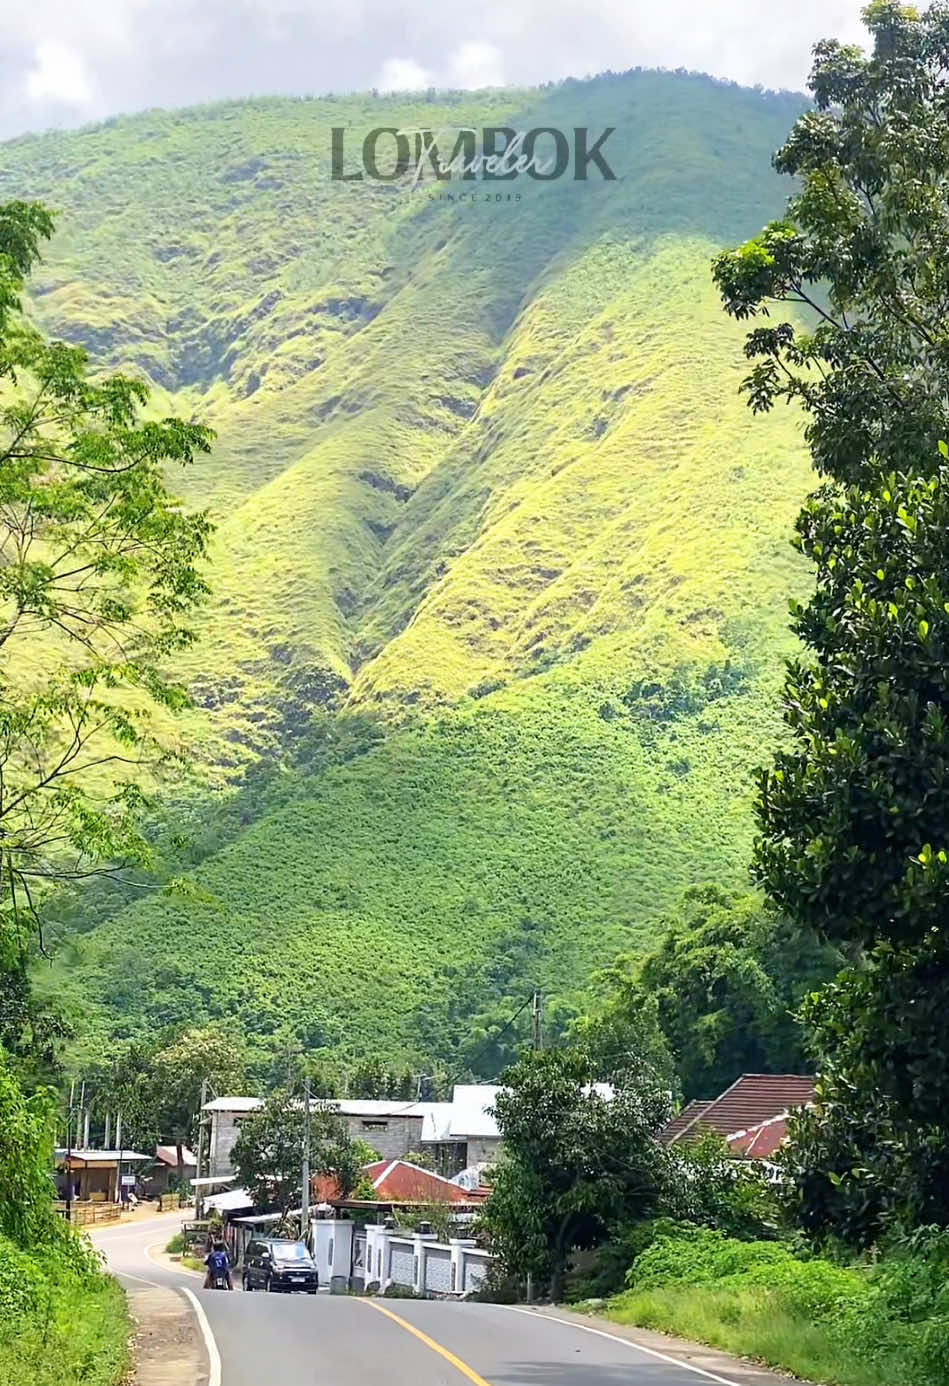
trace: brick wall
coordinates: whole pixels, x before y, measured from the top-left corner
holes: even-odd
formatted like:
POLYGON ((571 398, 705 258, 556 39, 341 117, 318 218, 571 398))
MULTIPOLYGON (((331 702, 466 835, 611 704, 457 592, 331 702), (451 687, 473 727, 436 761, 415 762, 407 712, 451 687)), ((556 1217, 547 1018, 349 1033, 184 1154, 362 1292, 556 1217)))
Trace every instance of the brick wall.
POLYGON ((207 1174, 212 1177, 223 1177, 233 1173, 233 1167, 231 1161, 231 1152, 238 1135, 243 1114, 237 1114, 215 1110, 212 1114, 211 1132, 209 1146, 209 1161, 207 1174))
POLYGON ((423 1117, 391 1115, 386 1117, 368 1118, 352 1115, 344 1115, 343 1120, 352 1138, 362 1140, 376 1150, 382 1159, 398 1159, 420 1148, 423 1117))

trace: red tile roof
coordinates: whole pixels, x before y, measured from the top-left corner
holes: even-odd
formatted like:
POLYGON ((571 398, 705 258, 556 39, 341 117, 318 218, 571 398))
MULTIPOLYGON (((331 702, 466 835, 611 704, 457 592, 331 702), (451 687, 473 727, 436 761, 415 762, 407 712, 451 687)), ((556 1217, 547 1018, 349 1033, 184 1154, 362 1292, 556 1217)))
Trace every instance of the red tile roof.
MULTIPOLYGON (((163 1163, 177 1168, 177 1149, 175 1145, 156 1145, 156 1159, 163 1163)), ((183 1166, 197 1166, 196 1155, 186 1146, 182 1146, 182 1153, 183 1166)))
POLYGON ((737 1132, 727 1138, 729 1149, 732 1153, 747 1159, 769 1159, 775 1154, 787 1137, 788 1113, 783 1113, 744 1131, 737 1132))
MULTIPOLYGON (((449 1180, 404 1160, 382 1160, 362 1167, 361 1173, 373 1184, 375 1198, 380 1202, 428 1204, 435 1203, 469 1203, 478 1197, 449 1180)), ((313 1179, 313 1195, 316 1202, 331 1203, 342 1197, 335 1177, 320 1175, 313 1179)))
POLYGON ((711 1105, 710 1101, 695 1099, 687 1104, 681 1111, 664 1126, 659 1134, 659 1138, 663 1144, 671 1144, 677 1136, 711 1105))
POLYGON ((663 1134, 670 1144, 686 1139, 695 1139, 705 1131, 712 1130, 727 1138, 737 1132, 744 1131, 813 1101, 816 1080, 810 1076, 790 1075, 747 1074, 742 1076, 718 1098, 708 1104, 669 1138, 667 1126, 663 1134))

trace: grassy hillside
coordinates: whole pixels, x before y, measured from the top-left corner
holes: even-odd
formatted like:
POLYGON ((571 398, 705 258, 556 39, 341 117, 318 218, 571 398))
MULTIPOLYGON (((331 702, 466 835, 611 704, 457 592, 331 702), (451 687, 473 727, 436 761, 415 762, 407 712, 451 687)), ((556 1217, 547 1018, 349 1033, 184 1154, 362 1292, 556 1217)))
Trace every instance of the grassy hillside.
POLYGON ((742 334, 721 315, 708 275, 709 256, 779 211, 783 193, 768 164, 801 103, 683 75, 634 73, 545 89, 438 97, 251 102, 117 120, 88 131, 23 139, 6 146, 0 193, 40 196, 60 208, 60 233, 39 282, 33 310, 48 329, 87 343, 101 361, 147 372, 161 404, 197 414, 220 431, 214 457, 182 481, 183 494, 215 513, 214 601, 186 672, 198 704, 179 731, 217 798, 204 809, 214 843, 192 870, 197 890, 81 912, 82 936, 67 929, 48 984, 96 1005, 92 1030, 123 1032, 198 1015, 232 1017, 263 1051, 294 1037, 348 1052, 449 1053, 475 1013, 535 982, 566 996, 617 949, 648 938, 652 921, 688 882, 740 879, 748 852, 748 773, 774 738, 787 594, 803 582, 786 544, 792 518, 809 478, 794 416, 753 422, 738 397, 742 334), (492 124, 617 127, 606 148, 618 179, 517 184, 518 199, 460 201, 380 184, 329 180, 329 128, 347 125, 354 146, 371 126, 492 124), (292 788, 251 805, 236 787, 250 768, 289 760, 313 713, 362 711, 381 728, 356 755, 292 772, 292 788))

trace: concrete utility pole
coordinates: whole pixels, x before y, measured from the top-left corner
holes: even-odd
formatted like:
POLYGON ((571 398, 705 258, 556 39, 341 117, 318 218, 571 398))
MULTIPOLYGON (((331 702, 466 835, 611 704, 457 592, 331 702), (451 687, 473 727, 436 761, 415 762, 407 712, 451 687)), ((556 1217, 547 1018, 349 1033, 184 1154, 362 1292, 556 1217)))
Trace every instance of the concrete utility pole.
POLYGON ((309 1246, 310 1156, 310 1079, 307 1075, 304 1079, 304 1121, 301 1200, 301 1239, 309 1246))
POLYGON ((75 1083, 73 1079, 70 1088, 69 1106, 67 1114, 66 1147, 66 1176, 67 1180, 66 1187, 65 1214, 67 1222, 71 1220, 73 1183, 71 1166, 72 1150, 72 1130, 73 1108, 75 1089, 75 1083))
POLYGON ((104 1144, 103 1148, 107 1150, 111 1148, 110 1144, 111 1136, 111 1114, 107 1109, 105 1116, 104 1144))
MULTIPOLYGON (((540 991, 535 989, 532 998, 532 1048, 533 1052, 539 1052, 542 1047, 542 995, 540 991)), ((533 1276, 529 1271, 526 1280, 526 1301, 529 1305, 533 1300, 533 1276)))
POLYGON ((195 1209, 195 1219, 201 1221, 203 1214, 203 1187, 200 1182, 203 1173, 204 1155, 205 1116, 204 1109, 207 1099, 208 1080, 203 1079, 201 1085, 200 1102, 198 1118, 198 1138, 196 1158, 195 1209))
POLYGON ((118 1154, 116 1188, 116 1202, 121 1204, 122 1172, 122 1159, 123 1149, 122 1140, 123 1134, 121 1109, 116 1112, 116 1143, 118 1154))

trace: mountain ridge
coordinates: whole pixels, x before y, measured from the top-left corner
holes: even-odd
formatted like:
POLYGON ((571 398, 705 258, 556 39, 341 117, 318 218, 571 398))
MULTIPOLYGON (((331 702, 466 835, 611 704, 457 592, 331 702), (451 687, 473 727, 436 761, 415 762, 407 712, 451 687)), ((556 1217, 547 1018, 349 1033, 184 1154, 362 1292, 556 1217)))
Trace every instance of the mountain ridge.
POLYGON ((195 896, 167 895, 92 919, 87 905, 64 904, 50 983, 78 1005, 82 990, 99 997, 92 1028, 100 1037, 204 1017, 241 1027, 261 1056, 318 1031, 335 1051, 447 1054, 472 1022, 518 986, 528 937, 546 990, 569 1000, 617 949, 648 944, 651 926, 686 883, 741 880, 750 836, 749 771, 777 736, 780 656, 790 650, 785 598, 805 580, 786 540, 811 474, 794 415, 753 421, 740 397, 742 332, 721 313, 707 268, 712 254, 781 211, 782 190, 767 161, 804 102, 684 76, 636 73, 530 93, 494 92, 439 99, 272 100, 145 116, 6 148, 0 193, 46 197, 63 210, 31 307, 45 328, 86 342, 104 364, 148 371, 158 407, 198 416, 219 430, 211 462, 174 482, 190 504, 208 504, 217 525, 210 576, 214 598, 183 670, 197 704, 176 732, 207 780, 215 824, 253 767, 290 763, 313 721, 366 717, 374 733, 343 763, 295 768, 292 802, 266 811, 194 866, 195 896), (396 110, 400 122, 614 124, 616 182, 524 184, 520 201, 459 206, 384 185, 332 184, 327 167, 331 124, 359 129, 396 110), (135 946, 155 959, 154 976, 133 967, 135 946), (245 975, 239 984, 222 974, 236 956, 245 975))

